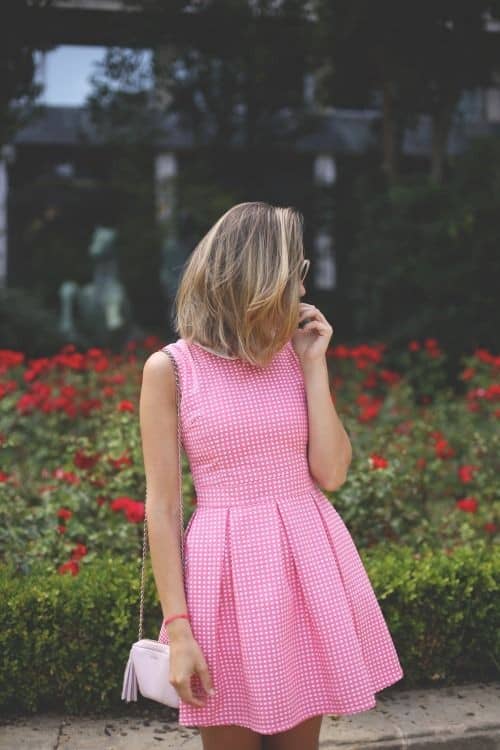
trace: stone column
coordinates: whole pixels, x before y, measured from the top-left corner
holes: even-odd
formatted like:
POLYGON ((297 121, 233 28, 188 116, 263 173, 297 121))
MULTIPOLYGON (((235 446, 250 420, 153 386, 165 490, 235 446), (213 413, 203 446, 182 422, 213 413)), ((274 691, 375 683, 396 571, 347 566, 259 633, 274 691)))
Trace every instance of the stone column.
POLYGON ((152 102, 154 107, 161 112, 165 112, 172 101, 172 95, 168 89, 168 86, 171 66, 175 62, 178 52, 176 45, 171 43, 159 45, 153 52, 152 62, 154 81, 152 102))
POLYGON ((165 152, 155 155, 155 192, 157 220, 161 230, 162 239, 160 280, 165 300, 167 304, 171 303, 176 292, 181 269, 184 259, 178 236, 178 230, 176 196, 177 158, 174 152, 165 152))
POLYGON ((313 241, 314 255, 314 288, 319 291, 330 291, 337 288, 337 272, 334 239, 333 235, 334 227, 334 203, 333 188, 336 178, 336 162, 333 155, 326 153, 316 155, 314 162, 314 179, 315 191, 314 224, 316 233, 313 241))
POLYGON ((8 246, 8 170, 5 149, 3 149, 0 160, 0 287, 7 287, 7 268, 8 246))

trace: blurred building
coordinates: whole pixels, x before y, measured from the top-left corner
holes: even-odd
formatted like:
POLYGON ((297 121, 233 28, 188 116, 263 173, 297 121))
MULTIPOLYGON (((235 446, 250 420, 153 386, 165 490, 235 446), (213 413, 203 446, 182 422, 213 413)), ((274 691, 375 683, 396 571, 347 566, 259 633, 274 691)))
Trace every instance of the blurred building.
MULTIPOLYGON (((41 172, 51 173, 65 180, 91 180, 105 170, 106 161, 114 158, 110 147, 101 141, 93 125, 88 111, 82 107, 49 106, 5 147, 0 162, 0 285, 6 285, 12 269, 17 282, 23 266, 7 253, 16 254, 16 228, 9 211, 9 192, 41 172)), ((33 5, 32 22, 53 44, 68 44, 137 47, 143 48, 165 37, 165 29, 159 30, 154 15, 137 3, 114 0, 54 0, 46 7, 33 5)), ((346 155, 361 156, 377 148, 376 126, 381 117, 379 108, 349 110, 332 108, 320 111, 316 105, 314 75, 307 75, 304 81, 304 109, 314 115, 314 130, 296 138, 292 148, 294 153, 310 161, 311 184, 319 197, 335 183, 339 159, 346 155)), ((200 139, 178 115, 162 118, 159 137, 151 144, 152 178, 155 182, 157 219, 161 221, 167 218, 173 202, 181 155, 192 152, 200 145, 200 139)), ((464 151, 472 137, 489 133, 500 133, 500 76, 497 86, 465 92, 458 107, 448 142, 448 155, 464 151)), ((319 216, 313 241, 315 284, 318 289, 334 289, 336 284, 335 246, 330 219, 319 216)), ((431 125, 429 117, 421 115, 414 129, 405 131, 402 155, 417 159, 428 159, 431 148, 431 125)), ((290 126, 290 112, 282 112, 276 125, 286 131, 290 126)), ((236 131, 231 147, 238 149, 241 139, 236 131)), ((204 136, 208 145, 211 135, 209 125, 204 136)), ((172 245, 166 242, 166 264, 172 245)), ((154 91, 153 95, 162 99, 162 91, 154 91)), ((492 22, 492 32, 499 32, 492 22)))

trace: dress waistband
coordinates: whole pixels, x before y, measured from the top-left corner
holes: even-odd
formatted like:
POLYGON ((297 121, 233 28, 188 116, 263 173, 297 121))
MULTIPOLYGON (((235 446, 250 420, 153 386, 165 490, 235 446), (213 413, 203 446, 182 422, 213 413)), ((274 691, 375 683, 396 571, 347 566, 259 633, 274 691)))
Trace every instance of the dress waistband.
POLYGON ((287 500, 302 499, 317 491, 317 486, 311 476, 307 476, 291 482, 289 478, 280 479, 275 477, 273 481, 262 480, 258 477, 253 481, 239 481, 217 485, 211 484, 204 487, 195 486, 196 498, 196 507, 203 508, 272 504, 279 497, 287 500))

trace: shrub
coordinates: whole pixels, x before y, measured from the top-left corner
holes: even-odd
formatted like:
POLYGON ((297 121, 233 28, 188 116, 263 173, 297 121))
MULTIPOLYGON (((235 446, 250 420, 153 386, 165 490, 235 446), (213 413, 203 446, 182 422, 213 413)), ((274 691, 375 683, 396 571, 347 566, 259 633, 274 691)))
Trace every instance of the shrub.
MULTIPOLYGON (((105 555, 84 567, 78 575, 57 575, 48 563, 38 563, 28 576, 15 575, 12 565, 0 565, 0 710, 7 712, 32 712, 54 708, 73 713, 107 710, 121 705, 122 678, 131 644, 136 640, 139 608, 140 568, 136 561, 126 561, 118 555, 105 555)), ((500 549, 478 542, 469 548, 458 549, 451 553, 428 550, 416 554, 409 548, 389 544, 364 552, 362 556, 395 643, 405 674, 399 685, 451 684, 462 679, 496 679, 500 671, 500 549)), ((149 557, 145 570, 144 637, 157 638, 162 619, 149 557)))

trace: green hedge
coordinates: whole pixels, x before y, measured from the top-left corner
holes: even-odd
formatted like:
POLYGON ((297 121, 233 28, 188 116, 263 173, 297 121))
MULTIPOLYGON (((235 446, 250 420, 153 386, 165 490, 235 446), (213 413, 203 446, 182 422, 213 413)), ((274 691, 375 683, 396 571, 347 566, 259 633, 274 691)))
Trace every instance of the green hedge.
MULTIPOLYGON (((137 636, 140 571, 137 561, 124 563, 118 556, 108 556, 83 567, 77 576, 56 574, 45 563, 37 565, 29 576, 19 576, 9 564, 0 567, 0 707, 3 712, 32 712, 54 708, 80 714, 90 711, 103 711, 125 705, 121 700, 122 677, 130 646, 137 636)), ((388 545, 360 551, 394 639, 405 673, 398 685, 407 687, 440 683, 449 684, 471 679, 496 679, 500 672, 500 549, 479 542, 470 547, 457 548, 450 554, 428 550, 417 555, 409 548, 388 545)), ((148 559, 145 590, 145 637, 157 638, 161 619, 161 612, 148 559)))

